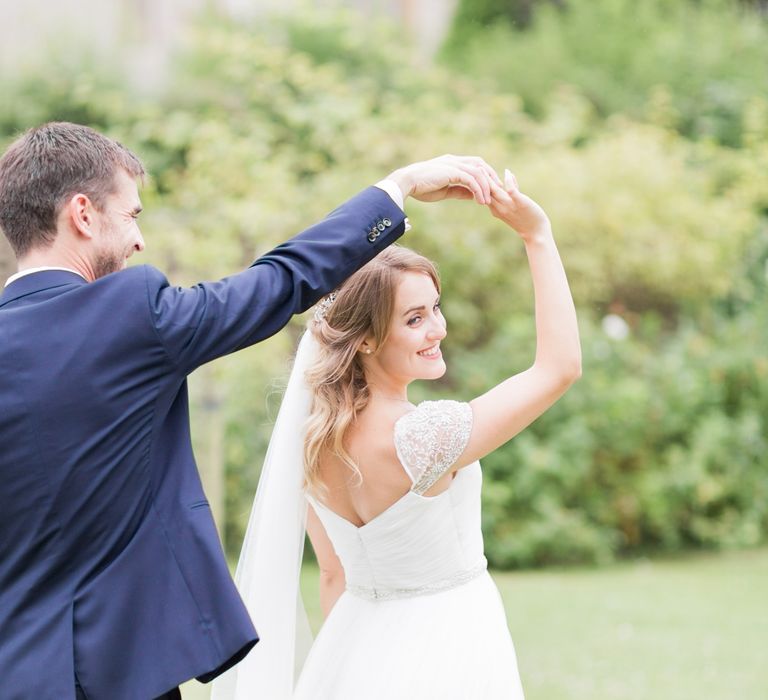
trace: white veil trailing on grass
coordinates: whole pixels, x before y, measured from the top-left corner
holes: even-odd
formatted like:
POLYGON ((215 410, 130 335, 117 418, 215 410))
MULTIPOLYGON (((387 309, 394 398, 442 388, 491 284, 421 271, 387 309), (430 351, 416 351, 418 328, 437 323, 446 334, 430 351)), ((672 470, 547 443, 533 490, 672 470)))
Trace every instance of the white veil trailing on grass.
POLYGON ((303 460, 304 432, 310 406, 310 396, 305 380, 305 373, 316 353, 317 344, 310 332, 306 331, 300 341, 293 368, 274 428, 262 470, 235 577, 238 588, 260 636, 260 641, 240 663, 213 682, 212 700, 251 700, 256 697, 271 700, 291 700, 296 679, 312 642, 312 638, 299 587, 299 581, 305 534, 307 507, 303 487, 303 460))

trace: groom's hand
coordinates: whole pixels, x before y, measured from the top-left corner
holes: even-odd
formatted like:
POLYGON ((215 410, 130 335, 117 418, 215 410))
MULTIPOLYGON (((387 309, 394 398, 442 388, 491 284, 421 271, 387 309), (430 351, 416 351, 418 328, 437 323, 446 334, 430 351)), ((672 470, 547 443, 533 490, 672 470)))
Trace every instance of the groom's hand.
POLYGON ((449 198, 464 199, 474 198, 479 204, 491 204, 492 183, 502 187, 501 181, 495 171, 480 157, 445 155, 427 161, 417 162, 394 171, 387 179, 394 181, 400 187, 404 198, 411 196, 418 200, 428 202, 438 201, 449 198))

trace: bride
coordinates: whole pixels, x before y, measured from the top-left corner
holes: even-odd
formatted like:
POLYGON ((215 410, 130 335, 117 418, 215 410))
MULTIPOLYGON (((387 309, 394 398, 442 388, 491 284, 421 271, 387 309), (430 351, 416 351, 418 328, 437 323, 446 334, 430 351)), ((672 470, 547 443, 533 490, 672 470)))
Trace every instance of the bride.
POLYGON ((410 404, 406 392, 413 379, 439 379, 447 369, 440 349, 447 332, 440 305, 440 281, 432 262, 405 248, 389 247, 321 302, 302 340, 269 448, 236 577, 262 640, 244 661, 215 683, 213 698, 264 698, 270 700, 494 700, 523 698, 514 651, 499 593, 488 573, 480 527, 481 468, 478 460, 516 435, 555 402, 580 374, 580 351, 575 309, 547 216, 533 200, 521 193, 513 176, 507 171, 504 188, 492 185, 491 213, 517 231, 524 243, 534 284, 537 343, 533 365, 467 403, 447 400, 410 404), (320 599, 326 621, 312 645, 298 585, 305 526, 320 566, 320 599))

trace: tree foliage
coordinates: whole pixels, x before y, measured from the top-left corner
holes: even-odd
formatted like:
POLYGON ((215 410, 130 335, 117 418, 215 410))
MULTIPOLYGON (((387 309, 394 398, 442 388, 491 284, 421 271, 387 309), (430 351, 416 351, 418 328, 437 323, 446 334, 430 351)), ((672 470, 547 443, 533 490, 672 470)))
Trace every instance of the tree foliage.
POLYGON ((552 93, 562 85, 575 86, 602 116, 624 112, 641 119, 660 105, 653 98, 660 89, 669 125, 690 138, 711 139, 734 146, 741 144, 744 111, 753 97, 768 94, 768 22, 766 16, 732 0, 646 0, 640 3, 629 0, 569 0, 562 9, 547 3, 537 3, 532 26, 523 32, 512 29, 507 22, 497 22, 491 29, 473 30, 473 22, 456 23, 443 58, 457 71, 490 80, 501 89, 521 96, 526 110, 540 117, 546 111, 552 93))

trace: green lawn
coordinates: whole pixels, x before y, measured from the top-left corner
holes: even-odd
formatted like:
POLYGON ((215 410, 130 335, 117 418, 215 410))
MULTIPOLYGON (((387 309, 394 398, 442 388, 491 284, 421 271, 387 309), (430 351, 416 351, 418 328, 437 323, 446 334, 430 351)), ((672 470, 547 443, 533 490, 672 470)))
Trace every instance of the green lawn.
POLYGON ((528 700, 768 700, 768 550, 676 561, 635 563, 602 570, 508 574, 495 576, 505 602, 528 700))
MULTIPOLYGON (((664 561, 643 561, 606 568, 493 574, 504 599, 515 644, 527 700, 768 700, 768 549, 664 561)), ((309 613, 316 628, 321 622, 317 594, 317 569, 307 566, 302 581, 309 613)), ((185 700, 202 700, 208 695, 198 683, 184 687, 185 700)))

